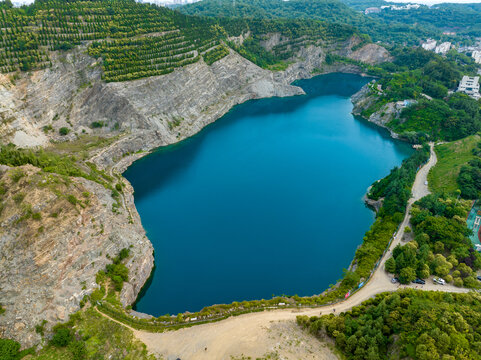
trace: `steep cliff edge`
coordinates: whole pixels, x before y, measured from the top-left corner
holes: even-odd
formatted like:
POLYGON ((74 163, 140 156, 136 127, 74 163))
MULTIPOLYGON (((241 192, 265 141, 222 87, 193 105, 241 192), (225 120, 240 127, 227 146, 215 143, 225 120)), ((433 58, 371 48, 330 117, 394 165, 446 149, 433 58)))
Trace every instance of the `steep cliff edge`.
MULTIPOLYGON (((129 270, 129 282, 124 285, 122 300, 125 305, 131 303, 149 276, 153 265, 152 246, 146 237, 135 208, 131 203, 131 213, 135 221, 129 222, 129 212, 121 210, 114 213, 111 209, 114 201, 109 190, 97 183, 81 178, 70 178, 44 172, 30 165, 13 168, 0 165, 0 198, 3 209, 0 214, 0 282, 1 286, 0 301, 6 311, 0 318, 0 336, 10 338, 16 338, 25 345, 31 345, 40 339, 33 329, 46 319, 50 327, 57 322, 67 320, 70 313, 77 311, 84 295, 89 294, 96 288, 95 277, 98 271, 103 269, 124 247, 132 251, 127 266, 129 270)), ((127 203, 132 202, 132 196, 126 196, 127 203)))
MULTIPOLYGON (((66 53, 56 54, 51 68, 21 75, 17 80, 0 74, 0 141, 4 144, 11 142, 21 147, 36 146, 51 148, 51 142, 70 142, 83 135, 98 135, 110 139, 105 145, 87 149, 75 148, 70 154, 91 161, 112 174, 122 172, 136 159, 157 147, 174 143, 193 135, 223 115, 235 105, 251 99, 275 96, 303 95, 302 88, 290 85, 295 79, 311 77, 315 74, 338 71, 360 72, 357 66, 341 64, 326 66, 325 59, 326 51, 336 51, 345 56, 357 56, 350 49, 357 41, 350 41, 345 44, 338 44, 338 50, 312 46, 301 49, 294 62, 284 71, 275 73, 262 69, 234 52, 209 66, 202 61, 177 69, 170 74, 128 82, 106 83, 101 80, 101 73, 96 60, 86 55, 81 47, 66 53), (67 135, 59 135, 62 128, 71 130, 67 135)), ((12 181, 12 168, 1 167, 0 180, 7 187, 1 201, 6 207, 0 215, 0 302, 7 310, 0 318, 0 335, 16 339, 24 345, 31 345, 39 341, 34 327, 45 319, 51 324, 68 319, 69 314, 78 310, 81 298, 95 288, 95 274, 109 262, 107 255, 113 258, 123 247, 131 248, 132 254, 127 265, 131 277, 120 297, 124 305, 132 304, 153 268, 152 246, 146 237, 133 201, 133 190, 124 178, 124 197, 118 212, 111 211, 114 201, 110 190, 97 183, 81 178, 67 178, 53 174, 45 174, 37 168, 27 166, 21 169, 25 174, 16 182, 12 181), (77 204, 70 203, 64 194, 70 194, 81 201, 77 204), (28 218, 20 220, 28 209, 33 209, 28 218), (40 213, 40 219, 32 219, 32 212, 40 213), (18 204, 20 192, 26 195, 18 204)), ((370 51, 363 52, 364 61, 386 58, 386 49, 370 45, 370 51)))
POLYGON ((399 135, 390 129, 388 125, 390 121, 399 117, 402 111, 406 106, 403 101, 397 102, 387 102, 379 101, 379 98, 381 91, 377 89, 375 81, 367 84, 358 92, 351 97, 351 100, 353 104, 353 109, 352 113, 357 116, 360 116, 373 123, 388 130, 393 138, 399 138, 399 135))

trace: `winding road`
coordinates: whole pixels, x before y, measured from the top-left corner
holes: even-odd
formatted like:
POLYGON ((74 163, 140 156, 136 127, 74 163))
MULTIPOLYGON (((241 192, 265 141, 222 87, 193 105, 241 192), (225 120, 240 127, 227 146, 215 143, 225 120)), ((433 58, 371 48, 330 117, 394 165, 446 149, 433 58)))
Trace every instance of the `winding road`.
MULTIPOLYGON (((390 277, 384 270, 385 261, 390 257, 391 251, 387 251, 380 264, 364 287, 355 293, 348 299, 334 305, 300 310, 294 309, 284 309, 246 314, 221 321, 163 333, 151 333, 144 331, 133 330, 136 337, 148 346, 149 351, 166 359, 196 360, 231 359, 231 356, 261 356, 269 352, 276 344, 280 348, 283 339, 279 338, 273 342, 272 329, 276 323, 286 321, 295 327, 296 316, 301 315, 313 316, 321 314, 337 313, 346 311, 379 293, 387 291, 394 291, 405 287, 432 290, 452 292, 468 292, 467 289, 459 288, 449 285, 442 286, 436 285, 430 279, 424 286, 411 284, 407 285, 393 284, 390 277)), ((427 176, 431 168, 436 164, 437 159, 431 143, 431 155, 429 160, 418 172, 412 190, 412 197, 408 202, 406 214, 398 232, 391 245, 390 250, 402 241, 405 227, 409 224, 410 218, 409 213, 413 203, 430 193, 427 184, 427 176)), ((312 359, 323 359, 332 358, 332 354, 328 349, 323 354, 319 347, 321 355, 308 357, 312 359)))

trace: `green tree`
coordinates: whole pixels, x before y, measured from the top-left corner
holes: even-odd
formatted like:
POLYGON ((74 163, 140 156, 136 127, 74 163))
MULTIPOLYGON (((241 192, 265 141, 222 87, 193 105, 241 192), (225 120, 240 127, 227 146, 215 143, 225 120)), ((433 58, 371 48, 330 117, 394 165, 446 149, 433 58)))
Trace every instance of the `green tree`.
POLYGON ((407 284, 416 279, 416 272, 413 268, 409 267, 406 267, 402 269, 399 274, 399 281, 403 284, 407 284))
POLYGON ((20 345, 19 343, 13 340, 0 338, 0 360, 15 360, 19 359, 19 355, 20 345))
POLYGON ((387 272, 391 273, 395 273, 396 271, 396 263, 393 257, 390 257, 385 263, 385 268, 387 272))

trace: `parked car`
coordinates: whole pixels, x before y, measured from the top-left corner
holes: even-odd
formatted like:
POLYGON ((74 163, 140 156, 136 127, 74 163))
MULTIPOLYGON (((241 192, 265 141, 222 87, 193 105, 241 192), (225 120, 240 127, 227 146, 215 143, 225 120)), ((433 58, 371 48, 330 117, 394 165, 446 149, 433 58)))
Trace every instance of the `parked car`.
POLYGON ((419 284, 424 285, 425 283, 425 281, 421 279, 418 278, 412 281, 412 282, 416 284, 419 284))
POLYGON ((445 280, 441 278, 436 278, 436 276, 433 280, 434 283, 441 285, 445 285, 445 280))
POLYGON ((477 280, 481 281, 481 276, 477 276, 477 280))
POLYGON ((394 283, 398 283, 399 281, 400 280, 396 277, 395 277, 391 279, 391 282, 394 283))
POLYGON ((424 185, 428 185, 428 181, 426 181, 425 180, 424 185))

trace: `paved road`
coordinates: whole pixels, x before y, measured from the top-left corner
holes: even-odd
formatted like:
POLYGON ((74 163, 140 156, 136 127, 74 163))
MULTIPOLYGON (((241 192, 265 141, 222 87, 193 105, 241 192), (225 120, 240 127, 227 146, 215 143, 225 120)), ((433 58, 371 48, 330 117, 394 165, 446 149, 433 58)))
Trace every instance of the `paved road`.
MULTIPOLYGON (((247 354, 251 356, 260 356, 269 350, 265 344, 270 342, 272 338, 270 327, 274 322, 283 321, 294 321, 297 315, 304 315, 311 316, 346 311, 379 293, 408 287, 429 290, 452 292, 467 292, 468 290, 448 285, 442 286, 433 284, 432 280, 428 280, 426 285, 406 285, 392 284, 390 276, 384 271, 384 262, 391 256, 388 250, 370 280, 363 288, 346 300, 335 305, 311 309, 296 310, 290 309, 253 313, 231 318, 221 321, 163 333, 151 333, 143 331, 134 331, 135 336, 145 343, 151 352, 162 355, 167 359, 187 359, 191 360, 202 359, 231 359, 230 355, 247 354)), ((392 244, 391 249, 401 242, 405 227, 409 224, 410 217, 409 212, 413 203, 429 193, 426 183, 429 170, 435 165, 437 160, 431 143, 431 158, 418 172, 412 190, 413 197, 409 201, 405 217, 398 233, 392 244)))

